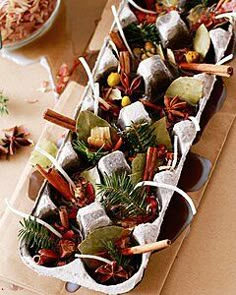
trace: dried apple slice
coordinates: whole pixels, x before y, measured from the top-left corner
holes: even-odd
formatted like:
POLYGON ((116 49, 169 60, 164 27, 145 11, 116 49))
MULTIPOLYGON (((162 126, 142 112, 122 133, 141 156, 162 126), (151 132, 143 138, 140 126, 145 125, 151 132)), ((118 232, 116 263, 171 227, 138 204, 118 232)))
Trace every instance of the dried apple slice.
POLYGON ((172 82, 172 83, 169 87, 166 92, 166 96, 171 97, 177 96, 188 103, 192 105, 196 105, 202 97, 203 95, 203 82, 200 80, 195 78, 189 77, 181 77, 172 82))
POLYGON ((198 52, 201 56, 204 59, 208 52, 210 48, 210 44, 211 44, 209 32, 204 24, 202 24, 197 30, 194 39, 193 44, 194 50, 198 52))

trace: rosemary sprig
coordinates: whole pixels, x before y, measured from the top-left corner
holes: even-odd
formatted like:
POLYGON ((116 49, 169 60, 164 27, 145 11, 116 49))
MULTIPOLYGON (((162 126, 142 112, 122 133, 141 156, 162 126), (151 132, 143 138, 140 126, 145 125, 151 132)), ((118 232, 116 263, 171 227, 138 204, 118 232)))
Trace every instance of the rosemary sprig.
POLYGON ((131 261, 131 260, 128 256, 124 256, 114 244, 112 241, 105 241, 104 244, 105 248, 112 259, 116 261, 118 265, 124 267, 122 268, 127 269, 131 261))
POLYGON ((135 185, 132 183, 131 179, 126 172, 113 172, 110 176, 106 175, 104 177, 104 183, 97 185, 98 189, 98 192, 101 197, 101 201, 103 205, 107 208, 111 208, 113 206, 122 206, 122 219, 125 218, 136 217, 142 215, 142 216, 146 215, 146 208, 145 199, 146 195, 144 190, 140 189, 134 190, 135 185))
POLYGON ((98 162, 101 157, 107 154, 107 152, 103 152, 101 147, 98 151, 94 152, 91 152, 88 148, 85 143, 77 138, 76 140, 73 140, 72 144, 75 151, 85 157, 85 158, 90 164, 94 165, 98 162))
POLYGON ((9 113, 8 109, 7 104, 9 100, 8 98, 4 96, 2 91, 0 91, 0 114, 1 116, 6 115, 10 114, 9 113))
POLYGON ((132 123, 132 125, 123 132, 123 135, 131 146, 132 149, 134 153, 145 153, 149 147, 154 145, 156 137, 153 133, 153 129, 151 128, 150 124, 146 123, 132 123))
POLYGON ((20 221, 20 225, 23 227, 19 230, 18 237, 21 241, 23 241, 32 248, 35 247, 37 251, 42 248, 47 249, 51 249, 54 245, 57 238, 52 236, 48 230, 43 226, 37 222, 36 221, 36 220, 32 218, 26 219, 24 217, 23 221, 20 221))

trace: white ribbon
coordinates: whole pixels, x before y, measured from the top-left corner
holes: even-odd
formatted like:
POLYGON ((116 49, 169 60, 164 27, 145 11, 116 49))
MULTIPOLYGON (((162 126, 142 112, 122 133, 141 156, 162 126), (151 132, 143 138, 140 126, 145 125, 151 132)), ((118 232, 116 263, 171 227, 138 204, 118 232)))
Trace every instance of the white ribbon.
POLYGON ((172 190, 180 194, 188 203, 191 208, 193 215, 197 214, 196 213, 196 208, 192 200, 188 195, 187 193, 186 193, 182 190, 175 186, 168 184, 163 183, 159 183, 152 181, 141 181, 143 182, 139 182, 135 187, 134 190, 140 187, 145 186, 152 186, 154 187, 167 189, 172 190))
POLYGON ((134 57, 133 53, 127 41, 123 31, 122 25, 121 25, 117 11, 114 5, 111 6, 113 7, 111 7, 114 18, 116 24, 122 39, 127 49, 132 57, 133 59, 134 57))
POLYGON ((70 177, 58 162, 56 159, 47 152, 40 147, 41 146, 36 146, 35 149, 37 151, 47 158, 47 159, 51 161, 52 163, 56 168, 65 178, 72 187, 74 189, 76 189, 76 186, 72 179, 70 177))
POLYGON ((42 225, 52 232, 54 234, 60 238, 61 240, 62 236, 62 235, 50 225, 41 219, 40 219, 29 214, 27 214, 16 209, 12 207, 9 203, 7 199, 5 199, 5 202, 7 206, 12 212, 21 217, 26 219, 30 218, 35 219, 36 222, 42 225))

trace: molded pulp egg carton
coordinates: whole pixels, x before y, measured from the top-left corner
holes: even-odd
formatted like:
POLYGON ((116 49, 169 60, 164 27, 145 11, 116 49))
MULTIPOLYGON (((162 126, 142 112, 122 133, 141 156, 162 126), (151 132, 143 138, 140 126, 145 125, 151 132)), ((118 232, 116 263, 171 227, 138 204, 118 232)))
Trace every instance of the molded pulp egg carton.
MULTIPOLYGON (((141 280, 149 260, 150 254, 143 254, 141 264, 139 269, 132 277, 120 284, 107 286, 96 282, 87 272, 81 259, 77 258, 65 266, 55 267, 47 267, 35 264, 25 244, 21 242, 20 247, 20 255, 24 263, 30 268, 39 274, 56 278, 78 284, 84 287, 109 294, 119 294, 127 292, 134 288, 141 280)), ((163 171, 156 174, 154 178, 155 182, 170 184, 176 187, 187 155, 197 133, 195 124, 191 121, 186 120, 175 124, 172 135, 176 135, 178 139, 178 150, 181 157, 177 167, 173 170, 163 171)), ((141 224, 135 227, 133 234, 139 244, 143 244, 153 242, 157 240, 166 210, 173 194, 173 191, 161 188, 157 192, 162 203, 162 208, 157 219, 152 223, 141 224)), ((111 224, 111 222, 97 199, 95 202, 79 210, 77 217, 78 223, 83 232, 84 238, 90 230, 103 226, 111 224)), ((107 70, 118 66, 118 62, 109 45, 109 38, 106 38, 93 71, 95 81, 103 73, 107 70)), ((50 191, 48 183, 46 181, 39 194, 33 210, 32 215, 40 217, 49 211, 57 207, 50 198, 50 191)), ((63 167, 67 167, 78 162, 78 156, 74 151, 71 144, 71 135, 69 132, 60 150, 57 158, 63 167)), ((202 99, 200 100, 198 112, 195 118, 199 122, 203 111, 210 96, 217 77, 204 74, 199 74, 194 77, 204 82, 204 94, 202 99)), ((119 17, 123 26, 127 26, 130 23, 136 21, 136 17, 129 8, 126 1, 122 1, 119 10, 119 17)), ((85 90, 82 103, 78 108, 74 117, 77 118, 80 110, 90 110, 94 111, 94 104, 91 87, 88 85, 85 90)), ((226 41, 222 45, 214 39, 216 44, 222 48, 217 58, 222 58, 228 44, 226 41)), ((146 93, 148 93, 150 84, 150 78, 144 76, 146 93)), ((115 23, 111 28, 116 28, 115 23)), ((148 64, 151 64, 151 57, 148 64)), ((212 33, 214 38, 216 34, 212 33)))

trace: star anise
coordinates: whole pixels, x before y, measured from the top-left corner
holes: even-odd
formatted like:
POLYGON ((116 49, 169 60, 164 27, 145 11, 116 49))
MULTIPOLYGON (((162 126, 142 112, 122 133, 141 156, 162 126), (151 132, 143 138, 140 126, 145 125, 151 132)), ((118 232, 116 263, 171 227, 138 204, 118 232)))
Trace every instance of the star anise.
POLYGON ((64 239, 62 239, 62 241, 61 239, 59 243, 60 251, 60 258, 64 258, 69 256, 73 254, 76 250, 76 245, 73 241, 64 239))
POLYGON ((129 277, 128 273, 125 271, 123 267, 118 265, 116 261, 114 261, 110 264, 104 264, 97 268, 95 272, 97 275, 98 280, 102 283, 109 281, 111 279, 113 279, 115 281, 120 279, 121 281, 128 279, 129 277))
POLYGON ((2 147, 8 150, 7 156, 11 156, 15 154, 17 149, 18 149, 21 147, 28 146, 32 144, 32 141, 26 138, 29 134, 25 128, 21 126, 16 126, 12 128, 7 130, 6 131, 5 136, 2 140, 2 147))
POLYGON ((141 92, 141 90, 139 88, 141 84, 142 80, 142 78, 141 76, 137 76, 132 79, 124 72, 121 72, 120 77, 121 78, 121 82, 122 86, 117 86, 117 88, 121 91, 123 95, 131 96, 137 94, 135 95, 139 95, 141 92))
POLYGON ((166 96, 164 98, 164 111, 167 116, 168 120, 170 124, 177 122, 175 121, 181 118, 185 120, 188 118, 189 114, 188 110, 187 109, 188 105, 187 102, 183 101, 182 102, 178 96, 171 98, 170 98, 166 96))
POLYGON ((3 156, 7 156, 8 152, 8 149, 4 147, 1 145, 0 146, 0 159, 2 155, 3 156))

